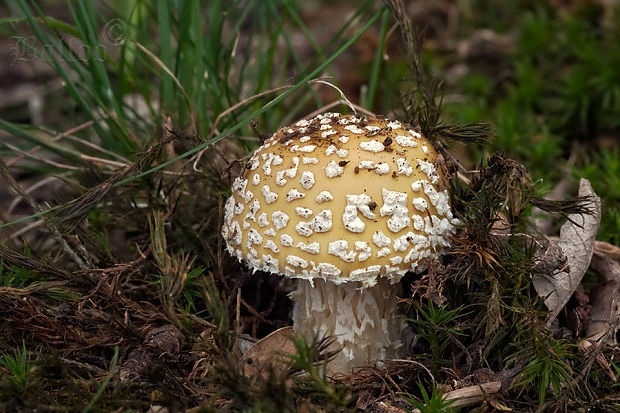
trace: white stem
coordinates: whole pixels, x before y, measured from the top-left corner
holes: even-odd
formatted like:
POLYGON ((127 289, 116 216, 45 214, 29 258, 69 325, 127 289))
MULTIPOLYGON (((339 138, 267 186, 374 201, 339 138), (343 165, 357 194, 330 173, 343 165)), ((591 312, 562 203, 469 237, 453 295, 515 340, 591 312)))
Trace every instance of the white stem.
POLYGON ((319 337, 332 336, 336 338, 336 345, 344 348, 328 366, 328 373, 350 373, 353 367, 372 366, 378 361, 398 357, 401 344, 401 336, 405 328, 403 319, 397 313, 397 303, 396 296, 399 291, 399 284, 390 284, 389 280, 380 277, 373 287, 364 288, 361 282, 354 282, 338 284, 320 279, 313 280, 313 286, 309 280, 299 279, 297 288, 291 295, 295 302, 293 313, 294 328, 311 340, 316 333, 319 337))

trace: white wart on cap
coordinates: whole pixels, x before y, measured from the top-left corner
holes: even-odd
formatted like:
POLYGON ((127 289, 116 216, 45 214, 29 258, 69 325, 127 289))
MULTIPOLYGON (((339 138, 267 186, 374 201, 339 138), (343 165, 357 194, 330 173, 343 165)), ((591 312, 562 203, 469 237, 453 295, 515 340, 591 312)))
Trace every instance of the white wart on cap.
POLYGON ((257 149, 247 164, 242 176, 234 181, 232 195, 226 203, 222 233, 230 253, 254 269, 310 280, 320 278, 337 284, 358 281, 370 287, 380 275, 395 283, 409 270, 415 270, 443 248, 449 246, 448 239, 456 222, 452 216, 445 177, 435 163, 437 155, 431 144, 417 132, 396 121, 379 118, 326 113, 309 120, 303 120, 290 127, 280 129, 257 149))

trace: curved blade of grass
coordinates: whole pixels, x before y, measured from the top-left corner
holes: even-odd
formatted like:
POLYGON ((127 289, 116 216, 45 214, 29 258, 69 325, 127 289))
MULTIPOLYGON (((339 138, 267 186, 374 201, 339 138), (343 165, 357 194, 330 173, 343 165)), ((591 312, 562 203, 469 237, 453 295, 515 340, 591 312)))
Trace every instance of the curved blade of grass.
POLYGON ((75 151, 38 136, 27 131, 19 125, 0 119, 0 128, 27 141, 45 148, 61 156, 74 161, 79 161, 81 154, 77 151, 75 151))
POLYGON ((312 47, 319 57, 325 59, 324 50, 319 46, 314 37, 299 15, 297 11, 290 0, 285 2, 285 8, 287 12, 300 29, 312 47))
MULTIPOLYGON (((76 27, 66 22, 56 18, 48 16, 44 16, 36 19, 39 21, 50 27, 64 32, 72 36, 79 37, 76 27)), ((0 26, 7 25, 13 25, 19 23, 27 22, 27 17, 10 17, 0 19, 0 26)))
POLYGON ((115 345, 114 353, 108 374, 95 395, 85 407, 82 411, 82 413, 86 413, 92 409, 92 408, 101 396, 109 383, 111 379, 114 374, 119 354, 119 347, 115 345))
MULTIPOLYGON (((244 8, 241 14, 236 20, 232 31, 237 35, 228 40, 224 48, 229 53, 228 58, 224 59, 225 66, 223 79, 229 80, 231 75, 231 70, 235 61, 240 58, 243 59, 242 69, 239 72, 239 79, 235 82, 227 82, 228 84, 232 83, 236 85, 236 88, 228 87, 225 90, 227 98, 226 102, 229 106, 234 104, 234 102, 241 100, 240 96, 243 83, 244 75, 249 65, 248 63, 249 57, 246 53, 238 54, 236 45, 240 38, 242 27, 244 27, 244 31, 248 37, 248 44, 253 44, 254 34, 249 24, 248 26, 248 17, 252 16, 255 8, 256 0, 250 0, 244 8)), ((226 109, 222 108, 219 112, 226 109)))
MULTIPOLYGON (((260 69, 256 71, 255 81, 253 82, 255 86, 252 94, 256 94, 265 89, 268 81, 273 78, 274 66, 274 58, 277 48, 278 39, 281 35, 283 30, 283 25, 278 23, 272 33, 268 36, 267 40, 263 39, 259 39, 261 43, 266 41, 269 45, 265 53, 259 55, 257 59, 257 67, 260 69)), ((266 4, 270 2, 265 2, 266 4)))
POLYGON ((82 40, 85 44, 92 55, 87 60, 89 69, 95 80, 93 86, 100 100, 104 102, 103 108, 111 108, 114 112, 116 116, 109 117, 111 127, 117 128, 120 133, 115 135, 121 138, 125 150, 130 150, 135 149, 126 126, 125 114, 122 108, 121 97, 116 94, 113 88, 104 63, 105 60, 102 52, 104 47, 98 40, 98 35, 95 28, 97 13, 92 2, 77 2, 77 8, 75 11, 70 2, 68 4, 81 35, 82 40))
POLYGON ((193 114, 192 106, 190 100, 183 87, 181 83, 170 69, 154 54, 142 45, 136 41, 131 41, 144 53, 150 58, 172 79, 179 89, 183 96, 189 112, 191 114, 193 114))
MULTIPOLYGON (((212 84, 216 84, 219 77, 216 67, 220 57, 218 53, 205 56, 205 53, 209 53, 213 49, 205 48, 204 30, 198 1, 180 2, 178 30, 179 31, 177 48, 175 74, 181 85, 192 85, 192 89, 188 89, 187 91, 197 113, 206 113, 207 110, 203 96, 205 78, 204 73, 208 74, 208 78, 213 80, 212 84), (211 60, 206 63, 206 59, 211 60)), ((195 126, 196 118, 192 115, 192 111, 185 112, 183 107, 179 107, 179 123, 190 123, 195 126)), ((209 21, 209 26, 206 37, 217 37, 208 40, 210 44, 219 41, 221 37, 218 32, 219 22, 213 27, 209 21)), ((208 14, 217 13, 217 18, 221 19, 221 13, 217 12, 220 1, 208 3, 217 10, 211 10, 208 14)), ((222 101, 222 95, 217 85, 212 92, 216 95, 215 101, 222 101)))
POLYGON ((4 224, 0 225, 0 228, 8 227, 9 226, 44 216, 52 212, 62 209, 62 205, 57 205, 57 206, 50 208, 46 210, 40 211, 34 214, 29 215, 9 222, 4 224))

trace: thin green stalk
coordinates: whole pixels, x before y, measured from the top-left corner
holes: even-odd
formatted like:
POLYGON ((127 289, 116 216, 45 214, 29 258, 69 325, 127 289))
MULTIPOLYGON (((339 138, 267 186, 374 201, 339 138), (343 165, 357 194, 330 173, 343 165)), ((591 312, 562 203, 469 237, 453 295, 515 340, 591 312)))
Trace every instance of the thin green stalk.
POLYGON ((22 138, 27 141, 45 148, 55 153, 73 161, 79 161, 80 159, 81 153, 55 143, 54 142, 40 137, 35 134, 29 133, 22 127, 16 124, 0 119, 0 128, 14 135, 22 138))
POLYGON ((372 111, 374 104, 374 100, 377 88, 379 75, 384 52, 384 48, 390 19, 390 9, 385 9, 382 15, 382 20, 377 50, 373 61, 369 83, 368 90, 365 97, 366 102, 362 102, 362 106, 365 106, 367 109, 372 111))
MULTIPOLYGON (((173 67, 173 54, 171 41, 172 39, 172 31, 170 17, 170 13, 167 0, 157 0, 158 26, 160 50, 160 59, 166 67, 171 68, 173 67)), ((162 76, 161 81, 162 99, 164 110, 170 110, 174 108, 173 99, 173 80, 168 76, 162 76)))
POLYGON ((109 371, 105 379, 99 388, 96 394, 84 408, 81 413, 87 413, 95 404, 102 395, 109 383, 115 371, 118 359, 119 353, 119 348, 117 345, 114 349, 114 354, 111 363, 109 371))
MULTIPOLYGON (((38 21, 54 29, 60 30, 70 35, 77 37, 79 36, 78 32, 75 26, 73 26, 61 20, 48 16, 43 16, 36 19, 38 21)), ((27 17, 10 17, 0 19, 0 26, 8 25, 13 26, 18 23, 27 22, 27 17)))
POLYGON ((309 42, 312 47, 319 57, 323 59, 326 58, 321 48, 314 38, 312 34, 299 15, 297 11, 293 6, 290 0, 285 2, 286 11, 301 30, 304 35, 309 42))

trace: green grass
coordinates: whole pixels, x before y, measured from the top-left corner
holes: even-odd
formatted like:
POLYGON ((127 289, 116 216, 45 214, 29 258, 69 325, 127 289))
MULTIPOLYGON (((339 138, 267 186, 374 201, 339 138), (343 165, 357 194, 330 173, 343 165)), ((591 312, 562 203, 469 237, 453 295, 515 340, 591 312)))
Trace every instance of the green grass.
POLYGON ((539 407, 545 403, 549 392, 553 391, 553 397, 557 400, 567 400, 569 394, 576 398, 573 379, 574 375, 573 368, 576 363, 576 345, 566 341, 554 338, 545 327, 540 325, 533 314, 525 314, 518 326, 517 342, 521 341, 521 348, 510 357, 513 363, 519 360, 525 361, 525 367, 516 379, 516 386, 526 391, 533 388, 537 390, 539 407))
POLYGON ((15 386, 18 391, 25 391, 28 385, 32 380, 33 373, 37 363, 39 360, 39 356, 31 354, 26 348, 25 342, 22 342, 21 348, 17 347, 13 349, 12 353, 0 353, 0 364, 6 371, 1 377, 4 382, 15 386))
POLYGON ((450 405, 454 403, 454 400, 445 401, 443 392, 437 389, 437 387, 433 386, 430 395, 426 390, 421 381, 418 381, 418 386, 422 396, 421 401, 411 398, 406 398, 407 402, 422 413, 448 413, 456 411, 454 408, 450 408, 450 405))
POLYGON ((408 319, 419 336, 427 342, 431 355, 433 370, 437 373, 440 369, 442 364, 449 364, 449 360, 442 359, 447 348, 456 341, 461 333, 457 323, 457 319, 466 316, 463 310, 463 306, 449 310, 443 306, 439 307, 435 306, 431 300, 424 307, 416 302, 415 306, 415 310, 417 317, 408 319))

